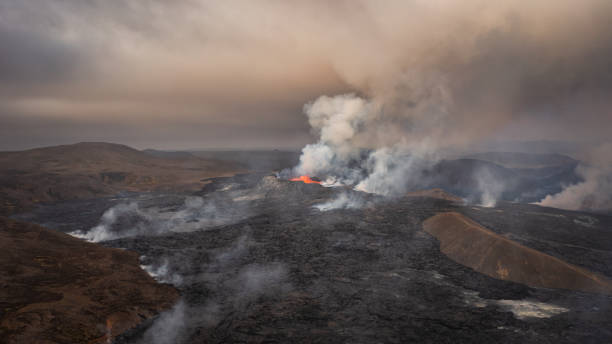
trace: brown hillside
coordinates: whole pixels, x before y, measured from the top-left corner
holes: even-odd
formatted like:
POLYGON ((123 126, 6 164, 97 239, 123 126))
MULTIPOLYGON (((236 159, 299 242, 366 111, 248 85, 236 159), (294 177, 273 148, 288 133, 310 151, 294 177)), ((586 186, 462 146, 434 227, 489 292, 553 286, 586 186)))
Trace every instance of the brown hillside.
POLYGON ((179 295, 173 287, 157 283, 140 268, 137 254, 129 251, 107 248, 79 240, 68 235, 31 224, 15 221, 0 217, 0 264, 3 270, 0 276, 0 340, 4 343, 106 343, 109 331, 114 336, 134 326, 164 309, 170 308, 179 295))
POLYGON ((601 293, 612 294, 612 282, 606 278, 595 274, 585 269, 567 263, 559 259, 519 244, 493 232, 481 226, 463 215, 453 212, 449 212, 436 215, 424 221, 423 226, 424 230, 439 240, 441 251, 455 261, 494 278, 513 281, 534 287, 555 288, 601 293))
POLYGON ((36 203, 111 195, 121 191, 147 191, 169 189, 200 189, 203 185, 202 179, 213 177, 231 175, 245 170, 239 164, 210 159, 204 159, 187 154, 174 158, 154 156, 123 145, 104 143, 78 143, 78 144, 49 147, 16 152, 0 152, 0 213, 8 214, 28 207, 36 203))

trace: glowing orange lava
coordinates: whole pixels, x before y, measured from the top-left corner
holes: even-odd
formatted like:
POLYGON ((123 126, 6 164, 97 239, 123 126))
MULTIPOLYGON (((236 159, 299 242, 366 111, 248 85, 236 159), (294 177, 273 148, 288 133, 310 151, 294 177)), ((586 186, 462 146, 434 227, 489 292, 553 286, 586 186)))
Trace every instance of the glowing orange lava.
POLYGON ((290 179, 290 181, 301 181, 308 184, 314 183, 317 184, 322 184, 320 183, 322 182, 313 180, 308 176, 304 175, 299 177, 290 179))

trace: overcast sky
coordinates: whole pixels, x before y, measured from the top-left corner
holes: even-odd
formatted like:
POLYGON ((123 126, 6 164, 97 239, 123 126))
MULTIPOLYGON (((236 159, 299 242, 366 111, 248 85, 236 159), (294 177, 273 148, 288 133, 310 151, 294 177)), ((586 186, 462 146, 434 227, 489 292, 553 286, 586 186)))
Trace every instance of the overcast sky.
POLYGON ((479 137, 507 139, 598 140, 612 135, 612 2, 608 0, 491 1, 479 0, 326 1, 84 0, 0 0, 0 150, 6 150, 82 141, 108 141, 128 144, 140 148, 298 148, 314 140, 301 107, 320 96, 352 92, 385 105, 387 110, 413 122, 430 120, 440 108, 429 106, 430 102, 442 102, 446 132, 469 140, 479 137))

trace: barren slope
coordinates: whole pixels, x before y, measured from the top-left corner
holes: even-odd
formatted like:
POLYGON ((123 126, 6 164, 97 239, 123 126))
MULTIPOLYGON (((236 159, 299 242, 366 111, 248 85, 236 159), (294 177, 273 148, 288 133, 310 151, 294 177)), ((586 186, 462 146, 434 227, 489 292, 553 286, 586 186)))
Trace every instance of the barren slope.
POLYGON ((109 336, 114 336, 136 325, 160 311, 170 307, 178 297, 178 293, 173 287, 157 283, 139 267, 138 255, 130 251, 108 248, 85 242, 62 233, 31 224, 15 221, 0 217, 0 265, 3 269, 0 279, 0 337, 5 343, 105 343, 109 336))
POLYGON ((603 276, 599 276, 585 269, 569 264, 559 259, 527 247, 508 239, 485 228, 459 213, 449 212, 435 215, 423 222, 425 231, 436 237, 440 241, 441 251, 452 259, 477 271, 492 277, 521 283, 534 287, 556 288, 612 294, 612 283, 603 276))

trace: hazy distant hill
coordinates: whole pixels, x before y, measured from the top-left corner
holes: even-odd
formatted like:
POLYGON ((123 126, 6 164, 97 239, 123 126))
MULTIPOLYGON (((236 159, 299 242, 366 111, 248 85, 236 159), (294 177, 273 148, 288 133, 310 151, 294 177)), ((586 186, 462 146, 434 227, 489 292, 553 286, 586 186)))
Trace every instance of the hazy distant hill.
POLYGON ((492 162, 510 168, 537 168, 559 166, 578 163, 576 162, 578 161, 565 155, 553 153, 549 154, 540 154, 516 152, 485 152, 468 155, 467 158, 477 159, 492 162))
POLYGON ((475 145, 472 149, 479 151, 502 152, 517 152, 531 154, 560 154, 571 155, 578 153, 594 143, 595 142, 577 142, 552 140, 534 140, 530 141, 502 141, 486 142, 475 145))
POLYGON ((185 151, 168 151, 152 149, 146 149, 142 151, 142 152, 155 157, 173 159, 186 159, 193 158, 196 156, 195 155, 189 152, 185 151))
POLYGON ((434 188, 440 188, 457 195, 468 198, 478 197, 484 191, 498 193, 498 197, 505 200, 527 202, 539 201, 547 195, 560 192, 564 186, 577 183, 583 180, 575 172, 575 168, 578 162, 572 159, 566 163, 555 166, 524 168, 509 168, 493 162, 483 160, 463 158, 465 159, 442 160, 424 173, 423 187, 434 188))
POLYGON ((256 171, 263 171, 267 172, 295 166, 299 163, 300 151, 258 150, 256 151, 194 151, 189 153, 199 157, 209 159, 216 159, 238 163, 246 166, 249 170, 256 171))
POLYGON ((88 142, 13 152, 0 152, 0 213, 7 214, 40 202, 92 197, 115 194, 120 191, 136 191, 157 190, 166 188, 181 189, 199 189, 203 184, 202 179, 245 171, 241 164, 213 159, 205 159, 188 154, 170 157, 147 153, 119 144, 88 142))

